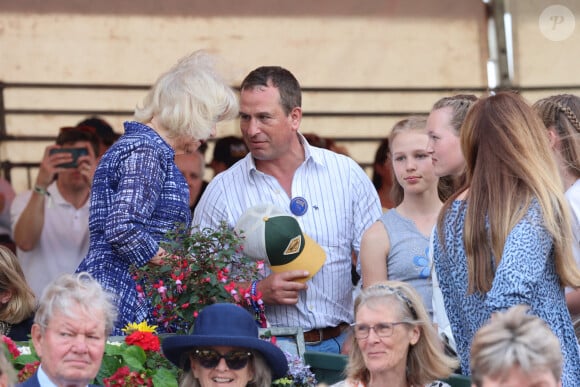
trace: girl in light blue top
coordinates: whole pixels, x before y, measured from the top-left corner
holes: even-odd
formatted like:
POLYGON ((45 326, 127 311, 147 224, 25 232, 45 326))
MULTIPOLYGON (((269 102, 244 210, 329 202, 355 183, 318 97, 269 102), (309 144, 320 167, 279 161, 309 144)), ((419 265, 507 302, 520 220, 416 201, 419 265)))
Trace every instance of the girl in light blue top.
POLYGON ((360 255, 363 286, 368 287, 374 283, 386 280, 397 280, 407 282, 413 286, 421 296, 431 318, 432 311, 432 289, 430 267, 428 257, 429 235, 435 223, 442 204, 438 194, 438 179, 435 175, 431 157, 427 151, 428 136, 425 127, 426 119, 422 117, 409 117, 396 124, 390 133, 391 157, 387 159, 392 162, 392 167, 396 180, 392 193, 396 207, 383 214, 363 235, 360 255))

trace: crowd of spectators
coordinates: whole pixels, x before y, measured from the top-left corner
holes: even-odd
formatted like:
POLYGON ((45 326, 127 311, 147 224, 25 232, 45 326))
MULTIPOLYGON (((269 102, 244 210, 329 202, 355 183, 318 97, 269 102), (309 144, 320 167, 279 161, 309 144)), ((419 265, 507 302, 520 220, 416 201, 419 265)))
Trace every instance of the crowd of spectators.
MULTIPOLYGON (((196 51, 159 76, 121 136, 102 118, 90 117, 74 126, 59 128, 55 143, 46 147, 32 189, 15 195, 8 181, 0 180, 0 333, 19 340, 31 335, 43 363, 32 381, 88 385, 99 367, 106 335, 120 334, 127 323, 141 321, 156 322, 149 301, 138 296, 129 266, 159 265, 167 253, 161 243, 177 224, 216 229, 224 222, 233 229, 248 209, 264 205, 273 206, 296 220, 297 231, 281 255, 289 261, 315 257, 322 265, 312 273, 294 265, 289 270, 271 270, 272 251, 264 239, 263 258, 266 263, 262 277, 245 285, 263 298, 268 322, 275 327, 302 327, 307 351, 350 353, 346 380, 336 386, 438 385, 454 370, 473 377, 478 387, 492 380, 519 380, 544 371, 543 377, 567 387, 580 384, 580 353, 572 319, 580 314, 580 179, 580 97, 566 94, 544 98, 531 105, 516 93, 504 92, 482 97, 460 94, 436 100, 428 116, 407 117, 393 127, 377 147, 373 179, 335 142, 300 130, 303 113, 300 83, 289 70, 276 66, 257 67, 241 83, 239 98, 216 71, 210 54, 196 51), (71 326, 78 335, 96 335, 99 339, 82 356, 88 365, 83 373, 61 371, 62 347, 76 345, 52 334, 55 324, 71 326), (511 332, 527 325, 542 327, 546 344, 526 361, 520 351, 502 344, 498 329, 525 336, 530 332, 511 332), (239 116, 241 136, 218 137, 216 123, 239 116), (489 353, 505 347, 515 354, 502 363, 489 353), (362 290, 353 296, 352 274, 361 278, 362 290), (202 150, 213 143, 213 157, 208 163, 202 150), (211 180, 206 182, 206 164, 214 170, 211 180), (84 297, 96 297, 100 301, 88 304, 84 297), (539 361, 540 351, 551 359, 539 361), (52 344, 64 340, 57 350, 52 344)), ((167 342, 176 363, 191 373, 189 385, 204 385, 219 368, 229 368, 249 383, 261 367, 260 380, 268 380, 283 367, 267 356, 280 356, 276 348, 257 346, 253 331, 247 330, 240 346, 209 340, 201 350, 195 331, 188 346, 167 342)), ((212 322, 216 337, 228 336, 229 324, 212 322)), ((278 341, 280 348, 296 346, 289 337, 278 341)))

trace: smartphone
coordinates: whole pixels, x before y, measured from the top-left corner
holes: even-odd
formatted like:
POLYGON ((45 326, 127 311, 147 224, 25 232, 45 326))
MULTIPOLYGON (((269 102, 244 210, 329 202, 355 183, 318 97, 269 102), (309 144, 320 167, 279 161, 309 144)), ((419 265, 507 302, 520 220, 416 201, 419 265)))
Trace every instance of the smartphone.
POLYGON ((78 168, 78 158, 81 156, 85 156, 89 154, 88 150, 85 146, 81 148, 55 148, 50 150, 49 153, 50 155, 58 153, 70 153, 73 159, 71 162, 60 164, 56 167, 65 168, 78 168))

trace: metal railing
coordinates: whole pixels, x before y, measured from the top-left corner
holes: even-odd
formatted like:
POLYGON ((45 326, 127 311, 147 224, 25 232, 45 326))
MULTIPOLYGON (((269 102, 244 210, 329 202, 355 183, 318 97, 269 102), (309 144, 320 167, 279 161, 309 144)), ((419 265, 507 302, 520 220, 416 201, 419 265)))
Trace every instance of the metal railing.
MULTIPOLYGON (((6 108, 5 99, 5 90, 10 89, 49 89, 57 91, 62 90, 93 90, 126 91, 147 90, 150 86, 144 85, 99 84, 83 83, 36 83, 14 82, 0 82, 0 143, 13 141, 34 142, 41 142, 54 141, 55 136, 43 135, 12 135, 7 125, 7 116, 63 115, 106 116, 129 116, 133 115, 133 110, 87 109, 56 109, 32 107, 16 108, 6 108)), ((466 86, 466 87, 325 87, 302 87, 303 94, 314 93, 320 94, 329 93, 349 94, 366 93, 412 95, 418 95, 426 93, 432 93, 448 95, 458 92, 468 92, 476 94, 482 94, 488 91, 485 87, 466 86)), ((414 114, 424 114, 428 111, 389 110, 379 111, 337 111, 325 110, 313 111, 306 109, 303 113, 303 117, 332 118, 372 118, 403 117, 414 114)), ((567 92, 580 91, 580 85, 549 85, 547 86, 531 86, 512 88, 519 92, 525 93, 532 92, 545 92, 546 95, 567 92)), ((30 176, 30 169, 38 166, 40 162, 13 162, 9 160, 0 160, 0 168, 6 178, 10 180, 12 168, 25 168, 30 176)), ((364 129, 359 129, 360 136, 335 136, 329 137, 339 143, 378 142, 383 138, 365 135, 364 129)), ((360 163, 363 168, 370 167, 368 163, 360 163)))

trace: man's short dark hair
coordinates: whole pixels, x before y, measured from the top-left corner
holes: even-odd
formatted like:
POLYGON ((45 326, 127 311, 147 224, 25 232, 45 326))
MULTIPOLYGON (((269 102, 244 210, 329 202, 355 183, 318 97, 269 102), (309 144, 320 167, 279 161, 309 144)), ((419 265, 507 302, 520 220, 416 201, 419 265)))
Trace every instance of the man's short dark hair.
POLYGON ((234 136, 225 136, 227 137, 220 138, 216 140, 213 152, 213 161, 222 162, 229 168, 235 163, 245 157, 248 152, 248 149, 242 138, 234 136))
POLYGON ((287 116, 296 107, 301 107, 301 88, 298 81, 291 72, 279 66, 263 66, 257 68, 248 74, 242 82, 240 89, 243 91, 259 86, 273 86, 278 88, 281 100, 280 103, 283 108, 287 116))
POLYGON ((62 145, 69 144, 81 141, 86 141, 90 143, 93 149, 95 157, 98 157, 99 153, 99 140, 95 132, 95 128, 88 126, 80 125, 73 127, 62 127, 56 139, 56 145, 62 145))
POLYGON ((95 128, 95 135, 101 140, 103 144, 107 146, 111 146, 120 136, 116 133, 114 131, 110 124, 104 120, 98 117, 93 116, 82 121, 77 124, 77 126, 87 126, 95 128))

